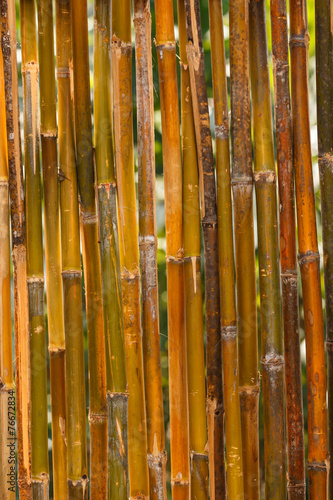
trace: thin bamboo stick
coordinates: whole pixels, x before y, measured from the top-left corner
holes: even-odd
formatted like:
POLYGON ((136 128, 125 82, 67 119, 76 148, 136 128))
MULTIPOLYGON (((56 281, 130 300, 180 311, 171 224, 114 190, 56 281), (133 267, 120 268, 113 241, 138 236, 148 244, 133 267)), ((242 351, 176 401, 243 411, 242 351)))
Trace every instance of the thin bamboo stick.
POLYGON ((179 110, 176 61, 176 44, 174 34, 174 16, 172 0, 155 0, 156 44, 158 60, 162 121, 162 135, 165 201, 166 243, 168 319, 169 340, 168 345, 169 367, 170 420, 171 440, 171 479, 172 493, 175 500, 189 498, 190 490, 189 439, 188 408, 188 392, 187 385, 184 286, 184 258, 182 212, 182 173, 181 148, 179 130, 179 110))
POLYGON ((185 290, 186 318, 187 368, 188 380, 189 418, 189 432, 191 467, 191 499, 208 499, 208 467, 207 444, 207 429, 205 401, 206 397, 203 315, 201 271, 201 243, 200 220, 199 179, 195 132, 190 85, 190 78, 186 50, 187 39, 184 0, 178 0, 178 19, 181 74, 181 120, 183 164, 183 210, 184 244, 185 290))
POLYGON ((30 363, 31 391, 31 464, 33 497, 37 499, 48 497, 49 477, 47 400, 47 368, 44 293, 43 247, 41 201, 39 122, 39 109, 38 104, 39 90, 38 86, 39 74, 37 54, 36 10, 34 0, 20 0, 21 10, 20 14, 21 28, 23 89, 24 93, 24 141, 25 163, 25 202, 27 233, 27 281, 29 305, 30 363))
POLYGON ((123 301, 127 377, 129 389, 128 418, 128 433, 130 498, 149 498, 149 481, 147 457, 147 424, 146 420, 143 363, 141 331, 139 253, 134 169, 132 95, 132 54, 131 31, 131 0, 112 3, 112 45, 114 118, 117 189, 119 212, 120 253, 121 273, 123 301))
POLYGON ((112 112, 111 47, 111 3, 107 0, 95 0, 94 47, 94 94, 96 171, 98 186, 98 195, 100 222, 100 245, 102 276, 103 299, 106 357, 107 395, 109 426, 109 440, 108 461, 109 469, 108 482, 109 494, 111 498, 127 499, 128 495, 128 460, 127 437, 128 393, 127 388, 123 313, 118 238, 116 196, 116 184, 114 162, 112 112))
POLYGON ((17 445, 18 487, 21 500, 32 500, 31 473, 31 448, 30 417, 29 328, 28 299, 26 280, 27 267, 26 262, 26 227, 24 205, 24 191, 20 134, 18 82, 17 75, 16 44, 16 22, 15 3, 4 0, 1 3, 1 31, 5 81, 6 117, 8 159, 9 175, 9 185, 11 205, 12 253, 14 291, 14 316, 16 361, 15 366, 17 445))
POLYGON ((67 454, 66 439, 64 430, 65 422, 59 425, 60 420, 65 418, 66 410, 65 369, 65 340, 61 267, 60 211, 59 207, 60 203, 58 184, 56 100, 54 59, 53 15, 52 0, 38 0, 38 43, 40 67, 41 136, 43 175, 44 209, 44 224, 46 267, 46 280, 50 368, 50 380, 53 452, 53 473, 54 495, 55 499, 64 499, 67 495, 67 454))
POLYGON ((249 499, 259 499, 259 441, 258 437, 259 423, 258 405, 259 401, 258 366, 257 312, 253 215, 253 186, 251 132, 251 120, 249 78, 249 63, 248 40, 249 33, 248 18, 248 3, 241 0, 231 0, 229 8, 230 38, 231 96, 232 177, 232 183, 234 210, 236 278, 238 318, 237 319, 239 358, 239 375, 244 475, 244 491, 249 499))
POLYGON ((235 277, 233 247, 233 234, 231 188, 230 167, 229 133, 228 98, 223 26, 223 12, 221 0, 210 0, 209 7, 212 64, 214 99, 215 134, 216 142, 217 198, 220 281, 220 293, 222 336, 222 349, 224 384, 226 443, 228 494, 231 498, 244 498, 243 477, 243 468, 238 369, 238 354, 235 291, 235 277))
POLYGON ((320 278, 320 257, 318 251, 314 191, 312 173, 309 119, 308 84, 308 42, 309 38, 307 29, 306 0, 298 3, 292 2, 290 6, 290 41, 292 106, 294 162, 295 172, 299 254, 298 259, 301 272, 303 296, 307 363, 308 430, 309 449, 308 462, 309 498, 327 498, 327 472, 329 464, 327 436, 326 377, 325 365, 324 332, 320 278))
POLYGON ((305 474, 302 387, 300 349, 298 295, 298 275, 296 253, 295 197, 293 168, 291 114, 290 103, 287 18, 286 0, 272 0, 270 5, 271 9, 272 43, 275 101, 275 115, 280 208, 280 239, 281 273, 284 339, 286 393, 288 474, 287 478, 288 498, 292 500, 296 499, 305 498, 305 474))
MULTIPOLYGON (((62 268, 64 307, 64 318, 66 349, 66 380, 59 380, 59 384, 66 385, 66 413, 60 421, 62 433, 66 436, 67 452, 66 490, 61 492, 63 498, 68 497, 83 500, 88 498, 86 416, 84 347, 83 330, 82 299, 82 280, 79 225, 78 191, 75 158, 74 113, 72 50, 71 23, 71 0, 56 0, 56 37, 58 101, 59 168, 60 192, 62 268)), ((62 364, 62 358, 54 357, 62 364)))
POLYGON ((134 0, 134 16, 136 59, 137 122, 138 136, 138 172, 139 194, 139 243, 142 280, 143 345, 147 422, 148 458, 150 489, 150 498, 155 499, 161 499, 166 497, 166 460, 162 384, 160 349, 157 265, 156 203, 155 188, 155 151, 153 83, 151 45, 151 23, 150 4, 149 0, 134 0))
POLYGON ((89 70, 88 30, 87 21, 87 0, 79 0, 72 3, 72 20, 75 120, 77 173, 80 198, 80 205, 83 257, 83 264, 85 279, 87 319, 89 362, 89 395, 90 447, 90 493, 93 498, 103 499, 107 497, 107 414, 105 348, 102 288, 101 273, 101 264, 98 241, 98 220, 96 208, 95 186, 93 154, 89 70))
POLYGON ((265 498, 287 499, 286 480, 285 426, 283 334, 281 320, 280 272, 277 215, 277 200, 272 118, 265 13, 265 4, 263 0, 250 0, 249 30, 250 40, 250 68, 252 103, 254 155, 254 177, 256 192, 258 231, 258 241, 260 293, 261 337, 261 362, 263 382, 264 425, 265 460, 265 498))

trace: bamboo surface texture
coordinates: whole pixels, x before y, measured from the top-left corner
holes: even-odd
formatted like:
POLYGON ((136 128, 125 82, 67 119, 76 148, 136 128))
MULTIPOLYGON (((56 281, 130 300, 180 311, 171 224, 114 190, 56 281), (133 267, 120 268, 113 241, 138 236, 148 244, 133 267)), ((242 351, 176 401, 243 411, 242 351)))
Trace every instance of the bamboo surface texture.
POLYGON ((308 466, 309 498, 327 498, 328 447, 327 438, 326 374, 325 365, 324 331, 320 279, 320 257, 318 251, 314 191, 312 173, 309 119, 308 76, 308 43, 309 37, 307 29, 306 3, 304 0, 298 4, 290 3, 290 39, 293 142, 296 194, 296 206, 297 210, 299 261, 302 283, 307 363, 308 436, 309 447, 308 456, 308 466))

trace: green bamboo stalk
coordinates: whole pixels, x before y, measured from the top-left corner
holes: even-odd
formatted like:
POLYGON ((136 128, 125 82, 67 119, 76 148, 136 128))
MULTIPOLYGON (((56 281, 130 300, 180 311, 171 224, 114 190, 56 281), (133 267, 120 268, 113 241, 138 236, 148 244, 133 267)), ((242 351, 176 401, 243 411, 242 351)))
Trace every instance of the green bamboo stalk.
POLYGON ((96 170, 97 175, 100 224, 100 245, 102 276, 103 301, 106 355, 107 395, 109 426, 109 438, 108 462, 109 468, 108 481, 110 498, 126 499, 128 495, 128 466, 127 433, 128 398, 124 341, 124 328, 118 238, 116 196, 116 185, 113 144, 111 60, 111 3, 106 0, 95 0, 94 47, 94 104, 95 124, 94 128, 95 138, 96 170), (114 424, 120 422, 119 426, 114 424))
POLYGON ((254 177, 256 193, 259 251, 261 335, 261 362, 263 382, 265 460, 265 497, 271 499, 287 499, 286 482, 285 426, 284 378, 283 335, 281 320, 281 308, 279 246, 277 216, 276 174, 275 169, 271 104, 265 14, 265 4, 263 0, 250 0, 250 67, 252 102, 254 149, 254 177))
POLYGON ((47 402, 47 368, 44 293, 43 249, 42 226, 40 162, 38 87, 39 73, 37 55, 36 11, 34 0, 20 0, 20 13, 22 45, 22 68, 24 99, 24 141, 25 163, 25 201, 27 232, 27 281, 29 305, 30 366, 31 388, 31 439, 32 481, 33 497, 37 499, 48 497, 49 478, 47 402))
MULTIPOLYGON (((83 500, 88 499, 86 415, 84 346, 83 330, 82 293, 82 279, 80 245, 78 192, 75 157, 74 112, 72 49, 71 24, 71 0, 56 0, 56 41, 57 64, 58 105, 59 165, 61 224, 62 270, 66 351, 65 367, 66 371, 66 414, 61 421, 67 441, 67 481, 66 490, 61 492, 63 499, 67 497, 83 500)), ((59 363, 62 363, 62 357, 57 358, 59 363)), ((63 384, 63 380, 58 381, 63 384)))
POLYGON ((75 128, 76 142, 76 157, 80 204, 83 257, 83 264, 85 279, 87 319, 89 359, 89 389, 90 399, 89 410, 90 432, 90 491, 93 498, 103 499, 107 497, 107 415, 105 350, 101 264, 98 240, 99 227, 96 206, 94 166, 93 156, 89 68, 88 32, 87 19, 87 0, 78 0, 72 3, 72 26, 73 48, 75 128))

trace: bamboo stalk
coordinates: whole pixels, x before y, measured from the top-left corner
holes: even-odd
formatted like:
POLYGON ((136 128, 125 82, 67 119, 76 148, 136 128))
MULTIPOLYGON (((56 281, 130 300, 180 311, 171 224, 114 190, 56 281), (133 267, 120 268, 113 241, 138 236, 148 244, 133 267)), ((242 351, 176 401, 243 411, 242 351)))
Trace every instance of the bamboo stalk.
POLYGON ((143 345, 147 422, 148 458, 150 489, 150 498, 155 499, 161 499, 166 497, 166 460, 162 384, 160 349, 157 262, 156 205, 155 186, 155 151, 153 81, 151 51, 151 17, 149 0, 134 0, 134 17, 136 56, 137 125, 137 129, 142 131, 138 136, 138 172, 139 194, 139 240, 142 281, 143 345))
POLYGON ((249 78, 249 63, 248 40, 249 33, 248 18, 248 3, 241 0, 231 0, 229 8, 230 38, 231 94, 231 127, 232 149, 232 183, 234 210, 236 279, 238 315, 237 319, 239 358, 239 374, 244 480, 244 490, 247 494, 249 499, 259 499, 259 441, 258 437, 259 423, 258 405, 259 401, 257 320, 256 287, 253 215, 253 186, 251 132, 251 120, 249 78))
POLYGON ((297 4, 293 2, 290 6, 290 41, 292 108, 294 164, 295 172, 299 254, 298 259, 301 272, 303 296, 307 363, 308 430, 309 449, 308 457, 309 498, 327 498, 327 472, 329 464, 327 435, 326 378, 325 365, 324 332, 320 278, 319 255, 318 250, 316 224, 314 192, 312 173, 309 119, 308 84, 308 38, 306 11, 306 1, 297 4))
POLYGON ((250 68, 252 104, 254 150, 254 177, 256 192, 258 231, 258 246, 260 277, 261 352, 261 362, 263 382, 265 462, 265 498, 287 499, 286 482, 284 381, 283 335, 281 321, 281 308, 279 250, 278 237, 276 180, 271 105, 265 13, 265 1, 250 0, 249 30, 250 40, 250 68))
POLYGON ((94 47, 94 83, 95 139, 96 168, 98 187, 98 195, 100 222, 100 245, 102 276, 103 300, 106 358, 107 392, 109 436, 108 464, 109 468, 108 484, 110 498, 126 499, 128 495, 128 460, 127 437, 128 393, 127 388, 123 313, 118 238, 116 196, 116 183, 114 165, 112 110, 111 49, 111 3, 105 0, 95 0, 94 47), (121 423, 117 427, 116 422, 121 423))
POLYGON ((48 497, 49 477, 47 402, 47 367, 44 299, 43 239, 42 234, 40 159, 38 91, 39 73, 37 57, 37 43, 35 2, 31 0, 20 0, 21 10, 20 14, 22 45, 22 68, 24 99, 24 141, 25 163, 25 202, 27 233, 27 280, 29 307, 30 363, 31 393, 31 468, 33 497, 37 499, 48 497))
POLYGON ((67 456, 66 437, 64 433, 66 409, 65 372, 65 341, 63 299, 63 293, 61 271, 60 206, 58 183, 56 100, 54 59, 53 15, 52 0, 38 0, 38 42, 40 66, 41 136, 43 173, 45 250, 46 260, 46 281, 49 343, 50 367, 50 379, 53 455, 53 472, 54 494, 55 499, 63 499, 67 497, 67 456))
POLYGON ((158 60, 162 123, 162 135, 165 201, 166 243, 168 319, 169 344, 168 342, 171 448, 171 482, 173 499, 188 499, 190 494, 189 435, 188 412, 188 397, 186 363, 186 343, 184 289, 184 258, 182 212, 182 174, 181 151, 179 128, 179 110, 176 61, 176 44, 174 34, 173 0, 155 0, 156 44, 158 60))
POLYGON ((242 445, 239 390, 237 332, 236 317, 235 286, 235 277, 233 247, 233 234, 230 165, 228 100, 223 25, 222 0, 209 0, 209 12, 213 79, 216 153, 218 229, 220 281, 221 323, 222 327, 222 349, 224 384, 225 414, 227 469, 228 495, 232 498, 244 498, 242 445))
MULTIPOLYGON (((66 416, 60 421, 67 440, 67 487, 61 498, 74 498, 82 500, 88 498, 86 417, 84 349, 82 303, 82 280, 79 225, 78 191, 75 158, 74 113, 72 50, 71 23, 71 0, 56 0, 56 41, 57 63, 58 107, 59 163, 61 226, 62 270, 64 305, 64 316, 66 351, 66 416)), ((54 357, 61 363, 63 358, 54 357)))
POLYGON ((187 368, 188 380, 189 420, 189 432, 191 467, 191 499, 208 499, 208 470, 206 413, 205 409, 206 391, 204 351, 203 311, 202 296, 201 269, 201 242, 200 223, 199 178, 194 121, 190 85, 190 78, 186 50, 187 39, 184 0, 178 0, 178 19, 181 74, 181 118, 183 165, 183 210, 184 244, 185 290, 186 318, 187 368))
MULTIPOLYGON (((322 228, 324 261, 325 297, 326 313, 326 341, 328 361, 328 387, 329 423, 328 427, 329 437, 329 455, 332 456, 333 450, 333 330, 333 291, 332 287, 333 271, 333 205, 331 193, 333 182, 332 164, 333 160, 332 152, 333 146, 333 123, 330 111, 333 101, 331 81, 332 75, 332 41, 332 26, 331 3, 326 1, 318 0, 315 3, 316 63, 317 116, 318 150, 318 162, 320 175, 322 228)), ((329 495, 333 496, 333 474, 330 468, 329 473, 329 495)))
POLYGON ((0 50, 0 126, 1 130, 0 137, 0 225, 1 229, 0 236, 0 294, 1 298, 0 305, 0 419, 2 431, 0 435, 0 495, 3 500, 15 500, 15 443, 13 439, 15 435, 15 388, 13 374, 12 347, 11 308, 10 250, 9 194, 9 176, 7 146, 6 115, 5 84, 2 50, 0 50))
POLYGON ((139 253, 134 171, 132 95, 132 55, 131 32, 131 1, 112 2, 112 44, 114 119, 117 189, 119 213, 121 279, 122 283, 127 376, 129 391, 128 414, 128 436, 130 492, 130 498, 149 498, 149 481, 147 457, 147 427, 145 405, 142 343, 141 336, 140 290, 139 253))
POLYGON ((16 51, 16 22, 15 3, 4 0, 1 3, 2 44, 5 84, 7 144, 9 175, 9 186, 11 206, 12 252, 14 290, 14 317, 16 362, 15 367, 17 442, 17 460, 19 493, 22 500, 32 500, 31 473, 31 449, 30 416, 29 331, 28 298, 26 280, 27 267, 26 262, 26 229, 24 205, 24 190, 20 136, 19 105, 16 51))
POLYGON ((300 349, 298 297, 298 275, 296 253, 295 200, 292 148, 292 137, 289 80, 288 40, 287 23, 287 9, 285 0, 272 0, 271 5, 273 67, 274 75, 276 139, 277 143, 277 160, 279 183, 280 215, 280 239, 281 273, 284 339, 285 364, 287 436, 288 474, 287 478, 288 498, 293 499, 305 498, 305 474, 302 387, 300 349))

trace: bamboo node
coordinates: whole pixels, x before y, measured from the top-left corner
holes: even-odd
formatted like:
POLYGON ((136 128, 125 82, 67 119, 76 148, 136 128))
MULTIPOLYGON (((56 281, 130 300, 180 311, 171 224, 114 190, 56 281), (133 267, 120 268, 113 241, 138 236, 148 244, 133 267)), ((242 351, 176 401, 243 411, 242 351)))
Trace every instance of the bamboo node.
POLYGON ((285 363, 284 361, 284 357, 274 352, 270 353, 269 353, 261 358, 261 364, 262 368, 267 370, 274 371, 279 371, 283 369, 285 363))
POLYGON ((326 342, 326 346, 328 351, 333 352, 333 339, 327 339, 326 342))
POLYGON ((154 43, 162 61, 163 59, 163 51, 166 50, 175 50, 176 48, 176 41, 171 41, 157 42, 155 38, 154 40, 154 43))
POLYGON ((231 183, 234 188, 234 186, 251 185, 252 187, 253 181, 253 177, 246 177, 248 176, 240 177, 232 176, 231 183))
POLYGON ((227 119, 225 119, 223 124, 217 125, 215 125, 215 136, 217 139, 224 140, 229 139, 229 120, 227 119))
POLYGON ((304 254, 299 253, 298 256, 298 261, 300 266, 301 266, 312 263, 313 262, 318 261, 320 260, 320 256, 319 253, 311 250, 310 250, 304 254))
POLYGON ((27 276, 27 284, 43 284, 44 286, 44 277, 37 277, 33 275, 34 276, 27 276))
POLYGON ((82 276, 82 271, 80 270, 75 270, 67 269, 67 270, 61 272, 63 278, 81 278, 82 276))
POLYGON ((225 340, 231 340, 236 338, 237 336, 237 326, 235 325, 231 325, 227 326, 223 326, 222 329, 222 339, 225 340))
POLYGON ((70 76, 70 71, 69 67, 59 67, 58 69, 57 67, 56 73, 58 78, 65 78, 70 76))
POLYGON ((253 386, 239 386, 239 392, 240 394, 255 395, 259 395, 260 391, 260 387, 259 385, 255 385, 253 386))
POLYGON ((56 139, 57 137, 57 129, 52 129, 54 130, 44 130, 46 131, 41 130, 40 134, 43 140, 44 139, 56 139))
POLYGON ((171 486, 174 487, 174 486, 179 487, 188 487, 190 483, 188 479, 183 479, 180 471, 171 482, 171 486))
POLYGON ((307 48, 309 44, 310 37, 308 32, 307 31, 304 35, 292 34, 289 39, 289 46, 292 47, 302 47, 307 48))
POLYGON ((112 37, 112 50, 115 50, 120 49, 122 53, 123 52, 132 51, 132 44, 129 42, 125 42, 123 41, 118 37, 114 34, 112 37))
POLYGON ((276 182, 276 173, 270 170, 269 171, 265 171, 255 172, 253 177, 254 177, 255 184, 256 183, 271 184, 275 184, 276 182))
POLYGON ((324 460, 324 462, 317 462, 313 461, 315 462, 309 462, 307 466, 308 470, 321 471, 327 471, 327 464, 324 460))
POLYGON ((108 418, 107 412, 105 413, 99 413, 89 412, 88 419, 89 423, 98 423, 103 420, 107 420, 108 418))
POLYGON ((137 267, 132 271, 127 270, 124 266, 121 271, 121 279, 125 279, 129 281, 132 280, 134 280, 140 278, 140 271, 138 267, 137 267))
POLYGON ((66 351, 64 347, 49 347, 49 351, 50 357, 54 358, 55 357, 59 357, 64 356, 64 355, 66 351))
POLYGON ((80 216, 82 224, 94 224, 98 222, 98 218, 96 213, 89 213, 91 212, 86 213, 81 211, 80 216))
POLYGON ((147 455, 148 464, 150 468, 154 469, 158 469, 163 468, 167 461, 167 455, 166 451, 163 450, 156 455, 149 453, 147 455))
MULTIPOLYGON (((74 488, 80 489, 82 487, 84 493, 86 489, 87 489, 89 480, 87 476, 85 475, 84 475, 79 479, 77 480, 67 479, 67 483, 69 487, 74 488)), ((83 497, 85 498, 84 494, 83 497)))

